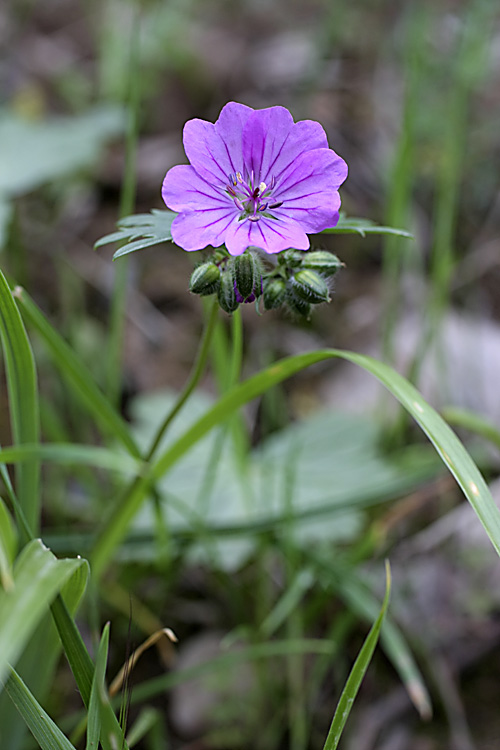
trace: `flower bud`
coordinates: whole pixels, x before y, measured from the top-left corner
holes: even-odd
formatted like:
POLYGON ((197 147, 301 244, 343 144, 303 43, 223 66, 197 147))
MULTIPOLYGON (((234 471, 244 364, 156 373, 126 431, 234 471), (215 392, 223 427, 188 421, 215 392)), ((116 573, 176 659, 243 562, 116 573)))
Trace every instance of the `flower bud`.
POLYGON ((262 282, 261 267, 259 259, 252 252, 248 251, 234 258, 233 264, 234 282, 235 286, 236 298, 244 302, 254 300, 262 294, 262 282))
POLYGON ((318 250, 304 253, 304 257, 302 263, 302 267, 317 271, 321 273, 326 277, 334 275, 343 265, 337 257, 327 251, 318 250))
POLYGON ((299 267, 301 264, 304 257, 304 252, 296 250, 291 249, 281 252, 278 256, 278 262, 279 264, 291 267, 299 267))
POLYGON ((220 279, 220 284, 218 292, 218 299, 220 307, 229 314, 233 313, 238 308, 239 304, 236 297, 234 286, 233 273, 229 270, 222 272, 220 279))
POLYGON ((220 271, 216 264, 211 261, 203 263, 195 268, 192 273, 190 279, 189 290, 194 293, 202 296, 206 296, 212 294, 218 290, 220 282, 220 271))
POLYGON ((290 309, 296 314, 308 319, 310 317, 311 309, 311 304, 297 295, 290 281, 287 286, 286 302, 290 309))
POLYGON ((306 268, 298 271, 291 279, 291 287, 295 295, 306 302, 316 304, 330 301, 327 285, 325 281, 319 274, 312 270, 306 268))
POLYGON ((265 282, 263 292, 264 305, 265 309, 272 309, 280 307, 285 300, 286 294, 286 281, 280 277, 270 277, 265 282))

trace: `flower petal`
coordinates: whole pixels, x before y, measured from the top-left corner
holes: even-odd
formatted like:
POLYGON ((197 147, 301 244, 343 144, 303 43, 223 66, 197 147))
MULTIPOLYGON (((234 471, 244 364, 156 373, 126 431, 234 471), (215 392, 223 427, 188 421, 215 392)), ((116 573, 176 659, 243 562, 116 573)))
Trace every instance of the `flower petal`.
POLYGON ((318 232, 324 229, 335 226, 338 221, 338 211, 340 204, 338 188, 347 176, 347 165, 332 149, 316 149, 307 152, 298 157, 293 166, 278 182, 273 194, 273 200, 282 201, 283 205, 276 213, 285 214, 301 225, 306 232, 318 232))
POLYGON ((202 210, 182 212, 174 220, 171 227, 173 242, 187 251, 194 251, 202 249, 208 246, 218 247, 224 243, 227 229, 233 222, 237 222, 237 212, 229 207, 228 209, 210 208, 202 210))
POLYGON ((293 126, 293 119, 289 111, 282 107, 273 107, 253 112, 247 120, 243 129, 243 157, 246 170, 246 176, 253 177, 253 184, 258 185, 261 181, 265 182, 269 172, 269 165, 274 163, 285 143, 293 126))
POLYGON ((200 176, 192 166, 180 165, 172 168, 168 171, 164 179, 162 189, 162 196, 167 207, 174 211, 181 211, 220 206, 221 208, 230 206, 231 199, 220 188, 216 188, 200 176))
POLYGON ((273 107, 255 112, 247 119, 243 132, 243 155, 248 174, 253 170, 254 174, 254 184, 264 181, 268 186, 274 176, 275 180, 286 171, 303 152, 321 148, 328 149, 328 143, 325 131, 319 123, 307 120, 294 123, 290 113, 282 107, 273 107))
POLYGON ((256 223, 249 220, 237 221, 229 225, 226 231, 225 240, 226 247, 231 255, 241 255, 248 247, 252 246, 260 248, 269 254, 277 253, 290 248, 305 250, 309 248, 309 240, 305 232, 296 222, 285 217, 281 220, 262 217, 256 223))
POLYGON ((191 164, 199 175, 216 186, 225 187, 231 174, 243 170, 242 148, 241 144, 243 124, 253 111, 244 105, 231 102, 225 106, 215 124, 199 119, 190 120, 185 124, 183 134, 183 141, 186 154, 191 164))

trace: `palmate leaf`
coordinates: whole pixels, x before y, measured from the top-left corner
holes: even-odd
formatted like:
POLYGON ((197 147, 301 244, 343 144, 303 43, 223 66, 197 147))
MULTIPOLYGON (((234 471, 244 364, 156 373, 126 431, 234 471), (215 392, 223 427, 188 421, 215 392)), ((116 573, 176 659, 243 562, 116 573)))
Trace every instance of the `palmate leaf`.
MULTIPOLYGON (((118 222, 118 230, 99 239, 94 245, 95 249, 111 243, 126 243, 112 255, 114 260, 130 253, 172 240, 171 231, 171 225, 177 214, 167 210, 153 209, 150 214, 138 214, 125 217, 118 222)), ((364 237, 369 234, 389 234, 412 239, 411 233, 401 229, 378 225, 371 220, 359 218, 349 218, 342 214, 336 227, 324 230, 324 233, 333 233, 342 234, 353 233, 364 237)))
POLYGON ((110 243, 129 241, 114 253, 113 260, 133 252, 172 240, 171 231, 171 225, 177 214, 167 210, 153 209, 150 214, 138 214, 125 217, 118 222, 118 231, 107 235, 98 240, 94 245, 95 249, 110 243))
POLYGON ((326 234, 357 234, 363 237, 369 234, 386 235, 393 235, 405 238, 412 239, 413 235, 405 230, 379 225, 369 219, 348 217, 341 213, 339 221, 335 227, 326 229, 321 233, 326 234))

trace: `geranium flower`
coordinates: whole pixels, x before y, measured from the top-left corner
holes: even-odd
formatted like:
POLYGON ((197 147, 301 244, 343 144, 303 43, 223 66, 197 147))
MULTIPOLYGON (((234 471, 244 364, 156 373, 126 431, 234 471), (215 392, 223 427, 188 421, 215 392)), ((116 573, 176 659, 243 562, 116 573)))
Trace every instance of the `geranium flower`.
POLYGON ((225 245, 231 255, 240 255, 250 246, 258 247, 268 253, 276 253, 291 248, 306 250, 310 245, 307 233, 316 233, 336 225, 339 217, 340 197, 337 189, 347 177, 347 164, 328 145, 326 134, 319 123, 307 120, 295 123, 287 109, 278 106, 256 111, 242 104, 230 102, 222 110, 215 124, 199 119, 190 120, 185 125, 183 135, 184 148, 191 165, 178 165, 169 170, 163 182, 162 195, 167 207, 179 213, 172 223, 172 236, 175 243, 187 251, 196 251, 210 245, 214 247, 225 245))

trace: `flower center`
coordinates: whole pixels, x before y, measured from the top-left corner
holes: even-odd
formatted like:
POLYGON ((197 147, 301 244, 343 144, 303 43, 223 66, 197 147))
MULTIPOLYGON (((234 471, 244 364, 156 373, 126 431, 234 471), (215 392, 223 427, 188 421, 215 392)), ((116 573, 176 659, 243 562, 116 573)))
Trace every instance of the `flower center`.
POLYGON ((277 208, 281 206, 283 202, 269 202, 276 183, 274 176, 268 185, 261 181, 258 186, 254 184, 253 170, 247 182, 244 180, 240 172, 229 175, 229 182, 225 190, 232 199, 234 203, 241 213, 239 220, 247 219, 254 222, 259 221, 262 215, 272 218, 276 218, 269 214, 267 210, 277 208))

